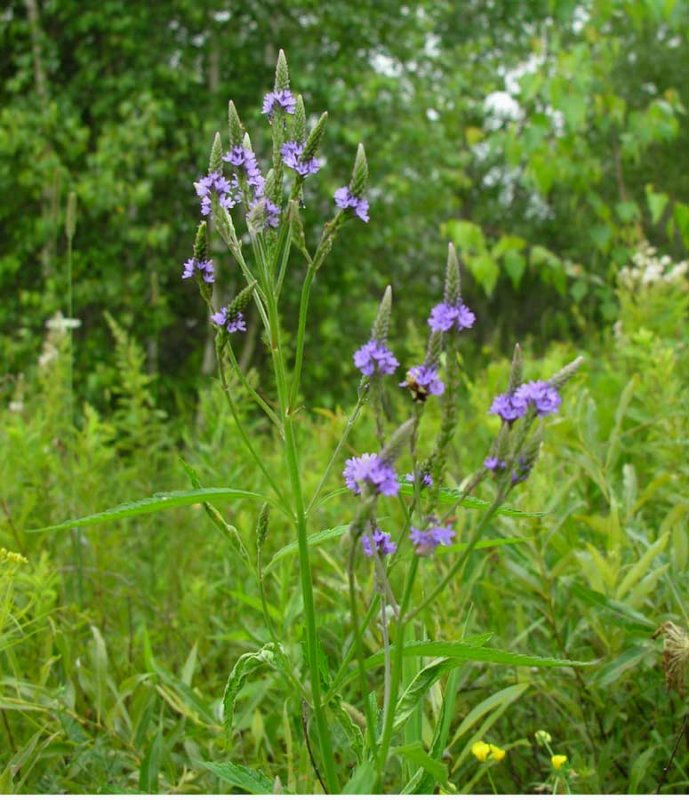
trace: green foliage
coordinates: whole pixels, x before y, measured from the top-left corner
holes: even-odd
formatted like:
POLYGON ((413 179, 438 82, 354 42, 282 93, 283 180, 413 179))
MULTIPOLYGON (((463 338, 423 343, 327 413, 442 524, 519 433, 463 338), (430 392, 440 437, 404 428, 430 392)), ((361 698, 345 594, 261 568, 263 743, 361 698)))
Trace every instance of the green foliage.
MULTIPOLYGON (((578 776, 568 777, 573 791, 654 792, 680 729, 683 707, 675 689, 665 688, 661 642, 650 637, 668 619, 686 628, 687 545, 686 461, 689 339, 675 306, 686 297, 684 277, 678 283, 657 280, 629 290, 619 285, 621 316, 614 332, 590 342, 585 378, 577 377, 537 469, 513 499, 522 516, 497 516, 487 536, 503 545, 474 551, 444 601, 422 612, 407 647, 410 670, 399 710, 399 731, 419 731, 393 748, 393 763, 408 782, 407 791, 431 791, 439 783, 457 791, 490 791, 489 775, 500 791, 531 791, 554 780, 548 754, 533 738, 544 727, 578 776), (504 762, 479 764, 470 751, 478 739, 496 743, 507 751, 504 762), (572 665, 555 671, 533 667, 537 660, 508 653, 549 653, 572 665), (431 669, 433 680, 412 704, 416 686, 431 669)), ((0 411, 3 487, 0 544, 29 558, 4 584, 6 615, 1 641, 0 711, 3 715, 0 780, 7 791, 76 791, 97 786, 113 791, 268 791, 278 783, 290 791, 318 790, 303 743, 301 707, 279 701, 290 678, 268 667, 246 675, 237 695, 231 740, 225 740, 219 706, 231 667, 266 638, 268 628, 253 576, 237 569, 237 556, 202 509, 204 489, 191 489, 195 504, 171 507, 165 516, 112 517, 81 540, 85 604, 78 604, 75 552, 67 532, 28 532, 28 527, 114 504, 124 496, 151 494, 186 480, 173 451, 152 443, 122 459, 121 427, 86 407, 79 431, 65 425, 66 383, 60 328, 47 334, 42 365, 29 373, 12 408, 0 411)), ((249 482, 259 497, 220 496, 211 501, 233 522, 250 555, 264 484, 232 445, 236 435, 215 388, 201 395, 197 420, 185 435, 194 454, 194 472, 210 484, 249 482)), ((357 687, 347 670, 335 677, 345 654, 336 646, 343 629, 342 519, 348 519, 347 496, 335 491, 315 512, 324 532, 311 539, 325 663, 351 725, 362 725, 349 703, 357 687)), ((265 544, 264 588, 270 624, 294 641, 302 629, 292 534, 282 514, 274 513, 265 544)), ((508 378, 507 360, 491 364, 474 382, 464 379, 459 429, 473 428, 473 440, 457 440, 450 470, 478 465, 495 432, 484 408, 508 378)), ((303 440, 305 490, 315 490, 315 466, 340 435, 342 415, 325 414, 309 421, 303 440)), ((351 791, 370 791, 375 775, 331 712, 337 747, 347 755, 351 791)), ((554 372, 571 357, 569 347, 555 343, 538 363, 526 358, 526 379, 554 372)), ((680 747, 665 789, 686 791, 686 755, 680 747)), ((380 635, 373 629, 365 641, 370 675, 382 670, 380 635)), ((357 433, 356 449, 372 445, 376 433, 366 426, 357 433)), ((255 423, 266 460, 275 458, 270 438, 255 423)), ((445 567, 439 560, 421 579, 430 588, 445 567)), ((284 653, 291 671, 302 661, 299 647, 284 653)), ((362 592, 374 592, 374 575, 360 573, 362 592)), ((470 517, 457 546, 472 535, 470 517)))
MULTIPOLYGON (((353 508, 336 475, 320 487, 323 452, 335 449, 356 396, 349 353, 366 335, 382 290, 395 278, 395 320, 414 319, 443 292, 427 265, 442 259, 439 226, 456 245, 463 267, 463 290, 482 323, 480 344, 456 357, 456 428, 446 468, 451 485, 478 469, 498 430, 485 408, 508 381, 511 366, 499 356, 507 331, 523 336, 526 380, 553 375, 580 349, 552 338, 574 333, 586 347, 586 377, 576 376, 534 472, 482 532, 477 521, 494 497, 490 485, 463 499, 456 544, 421 569, 412 601, 421 609, 408 623, 386 783, 407 793, 501 791, 653 792, 669 764, 664 791, 687 792, 689 760, 681 742, 689 635, 686 463, 689 349, 685 255, 689 240, 685 134, 686 2, 500 3, 423 3, 403 11, 394 3, 293 4, 258 18, 249 4, 201 9, 187 0, 161 10, 109 0, 93 8, 68 0, 39 5, 37 19, 15 0, 2 16, 0 147, 1 286, 12 300, 0 310, 0 545, 29 559, 0 559, 0 791, 11 792, 320 792, 305 736, 317 742, 317 722, 301 702, 319 684, 343 790, 367 794, 381 787, 366 731, 369 716, 380 733, 385 641, 374 620, 380 577, 357 565, 356 589, 370 604, 362 639, 366 697, 353 664, 347 569, 353 508), (224 121, 215 115, 231 93, 249 129, 260 114, 256 98, 271 86, 275 36, 287 48, 304 97, 299 119, 312 150, 327 141, 328 165, 314 180, 314 197, 327 198, 352 170, 352 151, 363 139, 351 180, 369 185, 373 221, 365 236, 351 225, 314 281, 317 357, 303 365, 311 410, 294 403, 304 496, 314 497, 307 540, 318 616, 317 669, 305 686, 306 629, 293 520, 278 498, 267 535, 256 541, 264 502, 290 492, 280 454, 284 433, 247 410, 245 400, 271 388, 265 362, 253 345, 257 319, 238 358, 248 369, 244 381, 230 377, 239 412, 228 416, 219 385, 196 391, 199 375, 212 369, 205 311, 178 276, 194 242, 192 180, 206 169, 208 148, 224 121), (74 234, 75 348, 58 309, 68 307, 64 225, 74 234), (422 605, 463 552, 467 557, 440 602, 422 605), (471 747, 485 738, 507 754, 478 762, 471 747), (240 450, 243 428, 258 452, 258 466, 240 450), (344 111, 324 127, 326 106, 344 111), (67 197, 79 198, 76 230, 67 197), (565 767, 551 764, 553 752, 568 754, 565 767)), ((333 205, 310 198, 289 207, 292 254, 284 279, 285 317, 296 317, 303 274, 296 258, 314 249, 310 223, 333 205)), ((423 336, 411 323, 388 331, 405 363, 424 356, 423 336)), ((245 302, 236 276, 214 250, 222 274, 217 300, 245 302)), ((364 421, 341 454, 376 450, 376 429, 364 421)), ((442 423, 430 404, 418 435, 431 440, 442 423)), ((232 103, 226 142, 241 142, 245 130, 232 103)), ((436 490, 440 503, 452 508, 462 496, 452 485, 436 490)), ((400 508, 388 505, 384 521, 392 531, 403 524, 400 508)), ((389 576, 397 594, 409 561, 401 559, 389 576)), ((384 409, 395 420, 409 411, 395 396, 384 409)), ((212 222, 237 251, 235 233, 220 219, 212 222)), ((254 145, 263 160, 271 143, 259 134, 254 145)), ((286 62, 281 59, 276 82, 287 85, 286 62)))

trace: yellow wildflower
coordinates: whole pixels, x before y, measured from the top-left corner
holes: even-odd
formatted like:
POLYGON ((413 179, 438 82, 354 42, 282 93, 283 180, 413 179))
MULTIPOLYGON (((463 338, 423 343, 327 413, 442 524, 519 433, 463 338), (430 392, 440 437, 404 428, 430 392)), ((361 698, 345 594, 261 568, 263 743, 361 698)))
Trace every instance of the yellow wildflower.
POLYGON ((9 551, 4 547, 0 549, 0 565, 5 563, 16 566, 29 563, 28 561, 24 556, 17 552, 9 551))
POLYGON ((565 763, 567 762, 568 758, 566 755, 560 755, 556 754, 551 757, 551 761, 552 765, 555 770, 560 770, 565 763))
POLYGON ((495 745, 491 744, 489 745, 490 753, 491 757, 497 762, 501 761, 505 758, 506 754, 505 750, 495 745))
POLYGON ((482 741, 477 741, 472 745, 471 750, 472 754, 476 757, 478 761, 483 762, 487 760, 491 753, 491 746, 486 743, 482 741))

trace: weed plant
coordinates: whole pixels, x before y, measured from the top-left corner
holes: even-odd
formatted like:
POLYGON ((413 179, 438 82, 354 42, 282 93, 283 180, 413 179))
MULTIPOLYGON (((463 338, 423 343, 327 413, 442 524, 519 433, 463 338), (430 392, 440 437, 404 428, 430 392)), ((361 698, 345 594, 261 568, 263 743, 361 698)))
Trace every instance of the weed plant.
POLYGON ((230 105, 228 150, 215 138, 208 175, 197 183, 204 218, 184 274, 201 290, 213 322, 220 379, 201 394, 197 424, 178 460, 176 442, 157 409, 141 351, 113 319, 116 412, 107 420, 85 406, 79 428, 70 421, 69 340, 59 320, 51 327, 36 374, 17 384, 0 426, 3 450, 3 515, 0 734, 7 753, 0 781, 4 791, 271 792, 639 791, 687 789, 687 754, 673 750, 687 718, 682 696, 689 649, 684 588, 689 558, 686 536, 687 346, 683 273, 666 282, 619 283, 620 319, 614 333, 590 353, 587 380, 575 377, 560 411, 561 389, 579 364, 566 345, 555 345, 540 364, 494 361, 474 381, 462 370, 461 343, 475 322, 461 295, 459 262, 450 247, 443 296, 430 312, 428 341, 415 343, 419 359, 400 384, 388 335, 391 291, 382 300, 369 342, 342 345, 363 373, 350 409, 307 414, 298 379, 304 358, 318 355, 307 335, 310 296, 336 235, 369 218, 365 151, 357 152, 351 181, 335 193, 336 210, 312 252, 301 229, 299 206, 309 195, 304 180, 317 170, 326 116, 307 134, 303 104, 291 91, 283 55, 264 106, 273 137, 273 169, 263 178, 235 109, 230 105), (256 323, 273 362, 276 399, 239 367, 234 346, 244 327, 256 323), (247 287, 220 309, 211 287, 223 274, 210 259, 209 234, 223 239, 247 287), (300 316, 293 327, 280 317, 280 291, 286 270, 305 269, 300 316), (150 495, 87 517, 75 518, 75 510, 150 495), (186 478, 192 489, 153 494, 186 478), (65 515, 70 521, 38 529, 65 515))

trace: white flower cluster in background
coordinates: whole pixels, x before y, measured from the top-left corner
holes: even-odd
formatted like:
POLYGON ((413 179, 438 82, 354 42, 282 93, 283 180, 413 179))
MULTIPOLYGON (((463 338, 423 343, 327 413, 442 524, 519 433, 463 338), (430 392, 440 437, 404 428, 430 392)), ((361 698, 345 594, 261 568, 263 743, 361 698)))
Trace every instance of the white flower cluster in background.
POLYGON ((645 242, 632 257, 632 264, 621 269, 618 275, 619 284, 624 288, 631 290, 659 284, 677 284, 686 276, 689 269, 689 261, 674 263, 670 256, 664 255, 659 257, 657 249, 645 242))

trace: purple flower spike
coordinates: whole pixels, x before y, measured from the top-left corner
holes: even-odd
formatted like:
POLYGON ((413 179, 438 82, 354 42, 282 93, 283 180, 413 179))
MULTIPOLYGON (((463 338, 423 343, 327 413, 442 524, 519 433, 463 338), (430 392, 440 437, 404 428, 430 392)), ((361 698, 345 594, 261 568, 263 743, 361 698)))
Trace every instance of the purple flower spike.
POLYGON ((196 182, 194 182, 194 186, 198 197, 203 198, 209 195, 214 183, 214 176, 206 176, 201 178, 196 182))
POLYGON ((558 391, 546 381, 532 381, 520 386, 516 391, 514 396, 526 404, 531 404, 535 407, 536 411, 539 416, 547 416, 558 411, 562 401, 558 391))
POLYGON ((232 150, 223 156, 223 161, 227 162, 234 166, 244 166, 246 160, 247 154, 252 152, 240 145, 235 145, 232 150))
POLYGON ((459 331, 473 327, 476 319, 475 315, 462 301, 456 306, 443 302, 434 307, 428 320, 428 324, 434 332, 447 332, 454 328, 459 331))
POLYGON ((483 466, 487 469, 493 472, 497 472, 506 469, 506 462, 497 458, 496 456, 491 456, 484 459, 483 466))
POLYGON ((288 114, 294 114, 296 107, 296 101, 292 93, 288 88, 274 92, 270 92, 265 95, 262 109, 262 113, 272 116, 276 107, 288 114))
POLYGON ((365 376, 369 377, 376 373, 381 375, 392 374, 396 370, 399 365, 398 361, 389 349, 383 344, 375 340, 371 340, 355 352, 353 360, 355 365, 365 376))
POLYGON ((372 536, 362 535, 362 547, 365 555, 371 558, 374 556, 374 552, 377 551, 379 555, 384 556, 396 553, 397 547, 390 534, 382 531, 378 528, 373 528, 372 536))
POLYGON ((197 195, 201 201, 201 215, 208 216, 212 209, 212 193, 216 194, 220 205, 228 210, 234 207, 240 200, 239 186, 235 176, 229 182, 218 170, 209 175, 201 178, 194 185, 197 195))
POLYGON ((195 274, 199 274, 206 283, 213 283, 215 279, 214 274, 214 266, 212 260, 198 260, 195 258, 189 258, 184 264, 184 269, 182 275, 182 279, 187 279, 192 278, 195 274))
MULTIPOLYGON (((265 181, 261 173, 255 154, 250 149, 237 144, 227 153, 223 157, 223 161, 229 163, 233 166, 242 168, 245 174, 247 183, 254 191, 256 200, 263 196, 265 181)), ((239 181, 235 174, 232 183, 232 187, 236 189, 237 203, 239 199, 239 181)))
POLYGON ((364 454, 359 457, 355 457, 347 460, 343 474, 347 487, 356 495, 360 495, 363 489, 371 490, 376 494, 382 494, 388 496, 396 496, 399 491, 399 483, 393 467, 382 459, 376 454, 364 454))
POLYGON ((230 315, 228 311, 227 307, 222 307, 219 311, 211 315, 211 320, 220 327, 226 327, 227 333, 234 333, 239 331, 246 332, 246 322, 244 316, 240 310, 230 315))
POLYGON ((425 529, 411 528, 410 539, 416 546, 416 555, 423 556, 432 554, 438 546, 448 546, 452 541, 455 535, 455 531, 451 528, 441 526, 433 523, 425 529))
MULTIPOLYGON (((427 472, 423 472, 418 476, 420 479, 422 487, 430 487, 434 484, 431 475, 427 472)), ((417 478, 412 472, 405 474, 405 479, 411 483, 416 483, 417 478)))
POLYGON ((285 165, 297 172, 300 176, 305 177, 309 175, 316 174, 319 170, 321 165, 318 159, 314 157, 305 161, 302 160, 302 155, 304 148, 304 144, 300 144, 295 141, 289 141, 282 145, 281 152, 285 165))
POLYGON ((424 402, 429 395, 439 395, 443 394, 445 387, 443 382, 439 379, 437 369, 424 365, 419 365, 409 369, 405 380, 399 386, 410 389, 412 393, 414 400, 418 402, 424 402))
POLYGON ((526 480, 531 472, 531 468, 523 457, 519 457, 518 463, 512 473, 511 479, 511 483, 513 486, 526 480))
POLYGON ((512 422, 521 417, 526 413, 527 407, 527 402, 523 397, 516 394, 503 393, 495 397, 488 413, 498 414, 505 422, 512 422))
POLYGON ((369 222, 369 205, 368 200, 353 195, 348 186, 339 188, 335 193, 334 197, 336 205, 343 210, 352 209, 354 212, 362 221, 369 222))

